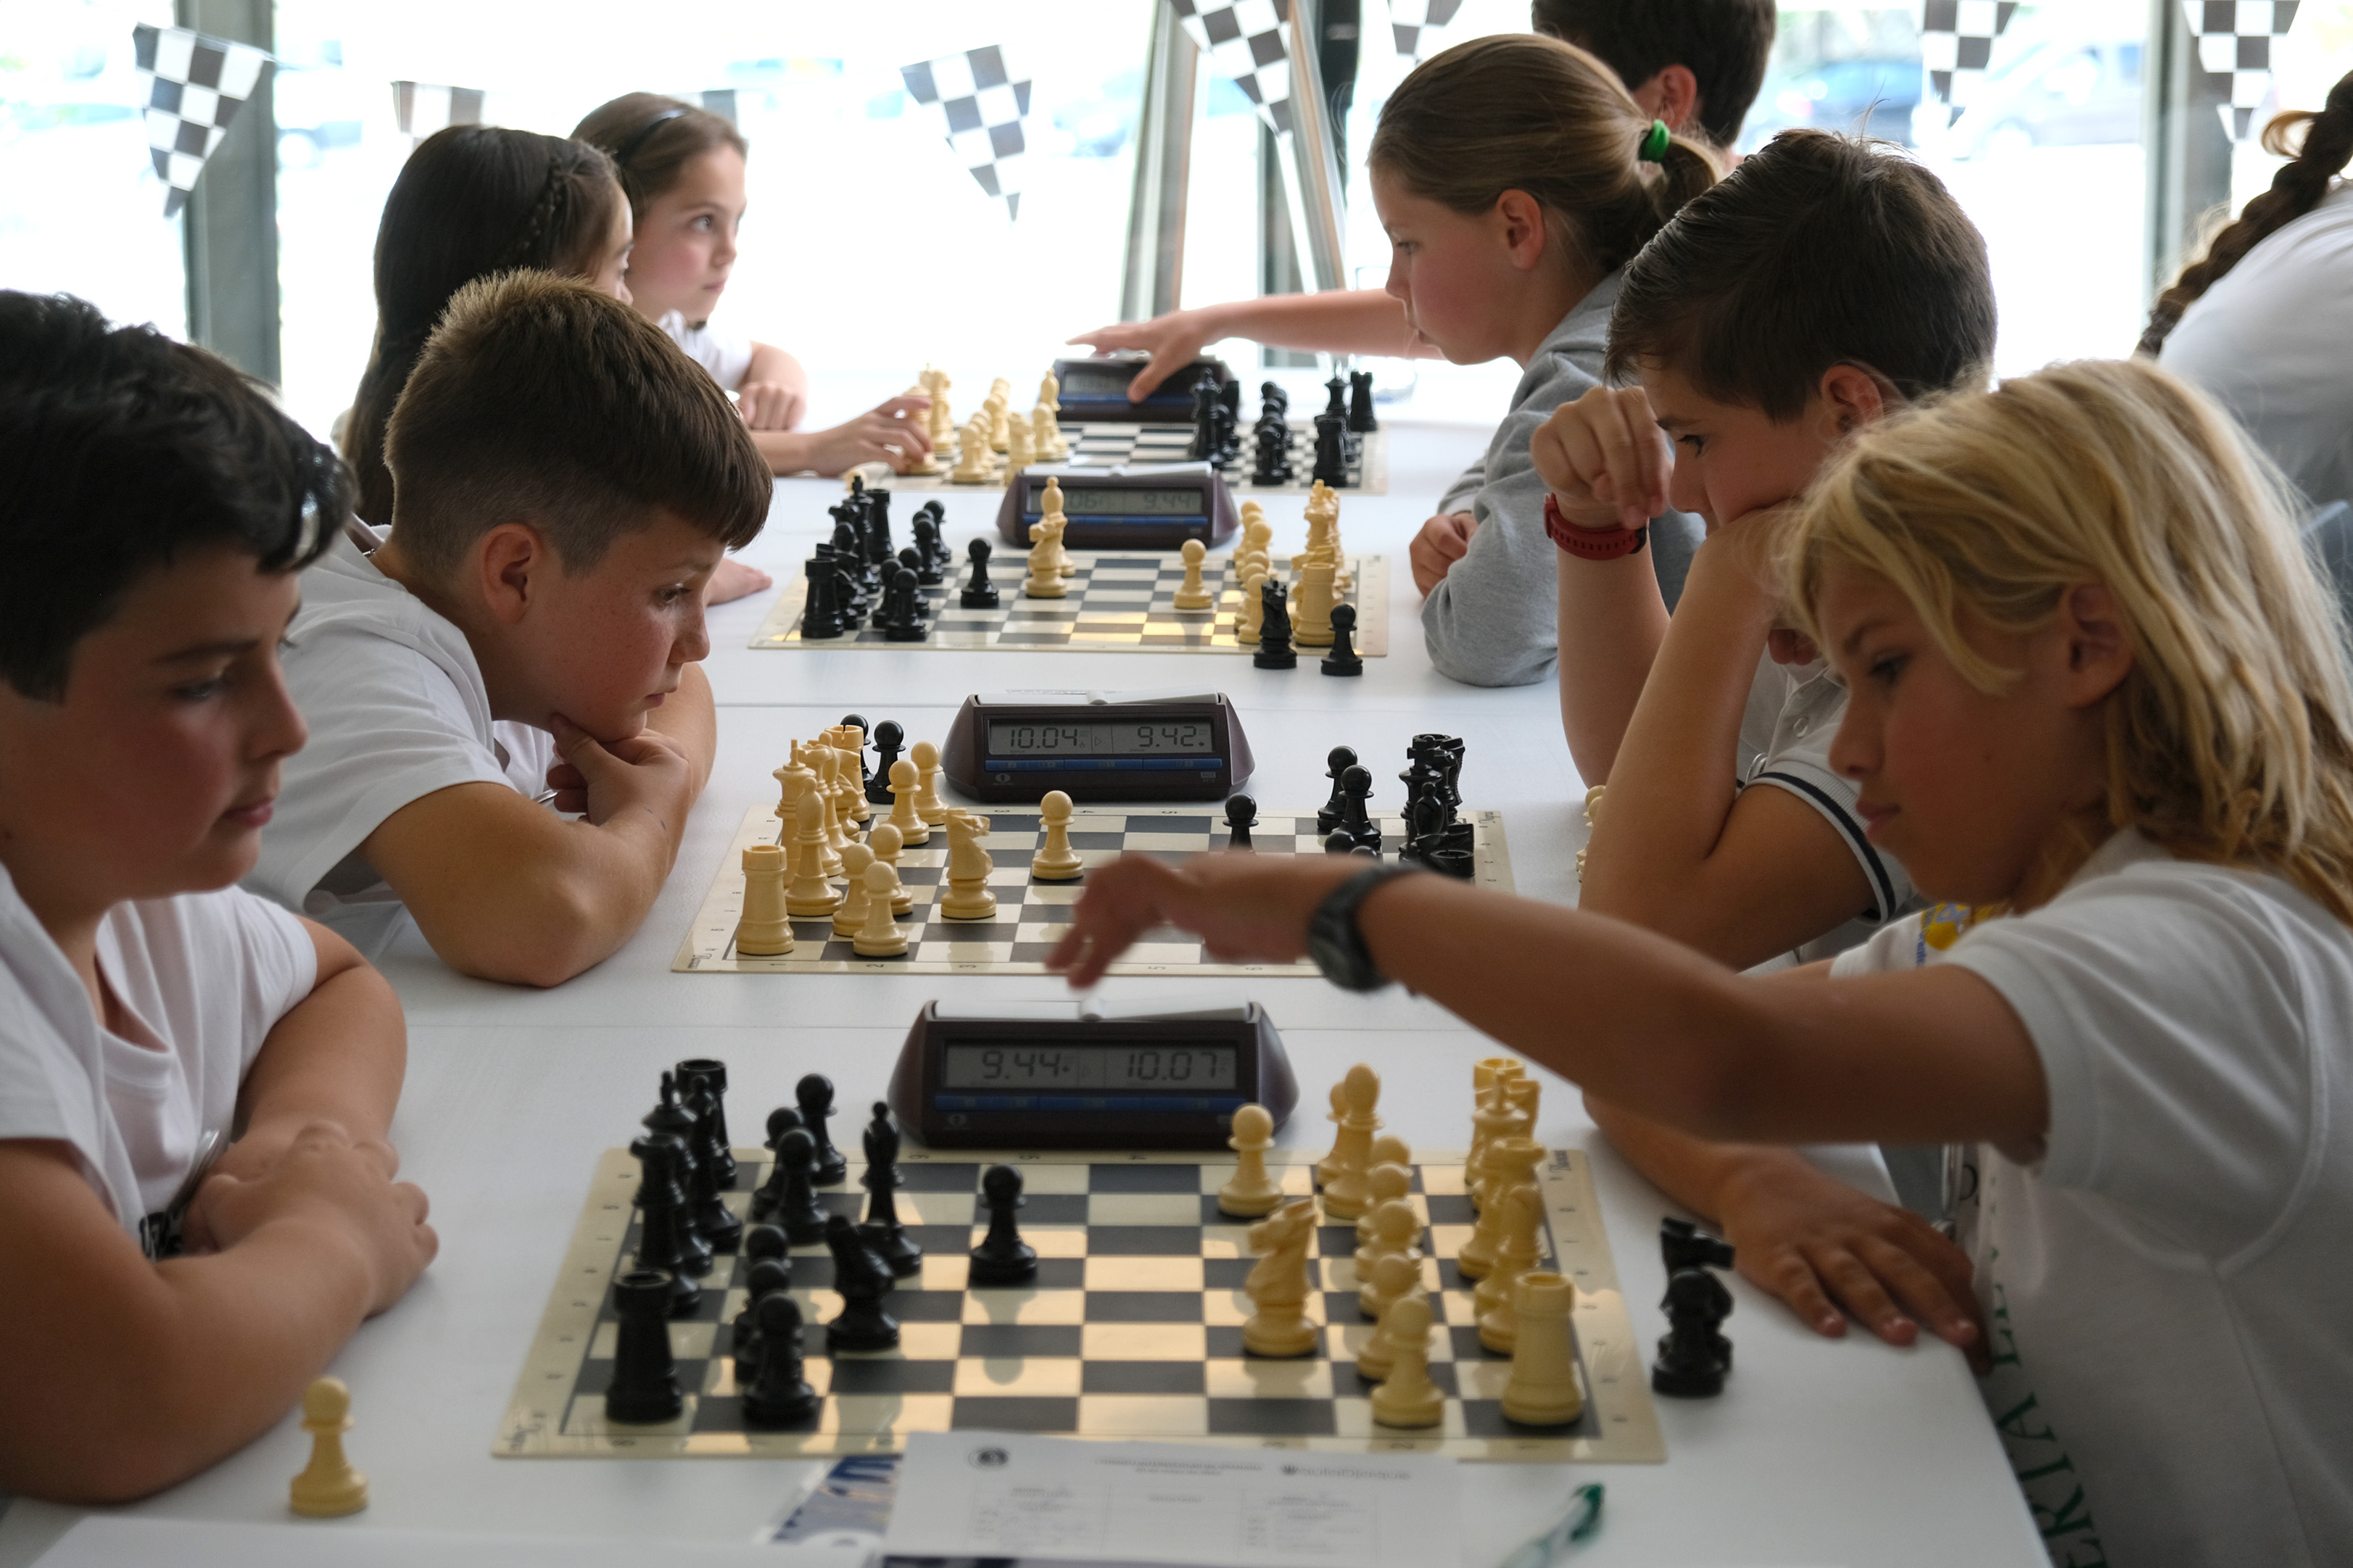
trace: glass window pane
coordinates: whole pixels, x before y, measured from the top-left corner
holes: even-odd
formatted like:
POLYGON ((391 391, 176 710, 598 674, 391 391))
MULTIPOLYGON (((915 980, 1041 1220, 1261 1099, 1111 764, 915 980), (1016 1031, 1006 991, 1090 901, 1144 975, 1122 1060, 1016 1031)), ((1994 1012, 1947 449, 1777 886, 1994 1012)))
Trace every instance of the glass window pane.
POLYGON ((2234 148, 2231 215, 2266 188, 2284 161, 2264 153, 2260 144, 2260 131, 2275 114, 2287 110, 2319 110, 2335 83, 2353 69, 2353 0, 2305 0, 2288 34, 2272 45, 2274 76, 2271 88, 2256 110, 2248 139, 2234 148))

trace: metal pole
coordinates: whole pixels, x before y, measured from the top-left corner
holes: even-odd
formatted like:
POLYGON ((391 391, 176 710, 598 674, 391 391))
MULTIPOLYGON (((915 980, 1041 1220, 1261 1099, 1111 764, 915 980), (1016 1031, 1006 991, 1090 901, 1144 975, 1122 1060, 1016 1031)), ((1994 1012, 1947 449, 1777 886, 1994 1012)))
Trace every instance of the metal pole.
POLYGON ((1290 202, 1298 249, 1309 263, 1303 270, 1317 292, 1345 287, 1343 244, 1345 199, 1329 121, 1329 100, 1324 92, 1320 64, 1321 39, 1303 0, 1292 0, 1288 22, 1290 59, 1293 70, 1291 156, 1284 167, 1286 196, 1290 202))
MULTIPOLYGON (((218 150, 207 163, 183 213, 190 339, 273 385, 281 380, 280 291, 277 234, 277 154, 273 75, 239 110, 218 150)), ((177 0, 178 24, 217 37, 273 49, 273 0, 177 0)))
POLYGON ((2167 287, 2199 250, 2208 215, 2230 200, 2234 151, 2217 110, 2229 78, 2209 78, 2198 58, 2198 46, 2177 0, 2152 0, 2145 54, 2144 143, 2146 151, 2145 260, 2150 296, 2167 287))
POLYGON ((1135 164, 1124 266, 1121 318, 1128 322, 1157 317, 1179 307, 1198 53, 1165 0, 1153 0, 1153 21, 1134 153, 1135 164))

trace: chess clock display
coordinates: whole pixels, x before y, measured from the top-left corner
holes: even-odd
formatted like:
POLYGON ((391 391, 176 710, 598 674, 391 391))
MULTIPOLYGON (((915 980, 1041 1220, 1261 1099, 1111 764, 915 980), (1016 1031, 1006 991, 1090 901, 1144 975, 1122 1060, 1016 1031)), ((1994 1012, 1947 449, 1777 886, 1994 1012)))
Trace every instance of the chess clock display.
POLYGON ((1265 1106, 1279 1129, 1297 1102, 1297 1083, 1278 1032, 1260 1005, 1134 1017, 1086 1016, 1048 1003, 1034 1010, 1049 1016, 969 1016, 928 1003, 911 1029, 892 1079, 889 1102, 902 1123, 934 1148, 1145 1149, 1223 1149, 1235 1111, 1246 1103, 1265 1106))
POLYGON ((1190 424, 1193 408, 1193 389, 1203 371, 1214 374, 1221 388, 1235 379, 1225 363, 1214 358, 1200 359, 1169 375, 1143 402, 1130 402, 1126 390, 1150 356, 1136 353, 1054 361, 1052 369, 1058 382, 1060 422, 1112 422, 1138 424, 1190 424))
POLYGON ((1124 701, 1110 693, 1038 693, 974 694, 959 709, 942 751, 942 765, 948 781, 970 796, 989 803, 1038 803, 1049 791, 1060 790, 1082 805, 1121 801, 1222 800, 1248 780, 1254 763, 1231 700, 1220 693, 1124 701))
POLYGON ((1177 550, 1189 539, 1213 548, 1229 540, 1239 528, 1239 514, 1224 478, 1204 461, 1114 469, 1085 469, 1066 465, 1031 466, 1007 486, 997 521, 998 535, 1006 543, 1027 550, 1032 542, 1029 531, 1044 515, 1040 499, 1050 478, 1061 489, 1066 548, 1092 550, 1144 549, 1177 550))

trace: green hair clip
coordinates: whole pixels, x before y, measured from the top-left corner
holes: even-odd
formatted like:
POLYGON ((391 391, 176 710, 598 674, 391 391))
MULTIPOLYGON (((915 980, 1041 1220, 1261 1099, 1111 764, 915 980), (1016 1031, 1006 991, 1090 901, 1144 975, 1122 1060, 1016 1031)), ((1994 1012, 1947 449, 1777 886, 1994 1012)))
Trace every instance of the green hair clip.
POLYGON ((1638 153, 1640 162, 1662 163, 1672 141, 1672 132, 1662 120, 1654 119, 1644 135, 1638 153))

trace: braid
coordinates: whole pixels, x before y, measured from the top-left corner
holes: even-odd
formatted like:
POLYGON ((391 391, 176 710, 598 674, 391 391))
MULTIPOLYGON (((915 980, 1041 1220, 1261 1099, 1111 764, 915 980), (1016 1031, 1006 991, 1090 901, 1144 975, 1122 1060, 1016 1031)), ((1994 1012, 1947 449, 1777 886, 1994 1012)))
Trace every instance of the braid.
POLYGON ((568 184, 563 160, 559 157, 551 157, 545 182, 522 234, 494 270, 503 270, 524 264, 529 260, 563 205, 563 195, 568 184))
POLYGON ((2253 247, 2281 227, 2311 211, 2327 193, 2331 179, 2353 159, 2353 72, 2334 85, 2321 111, 2299 110, 2277 115, 2265 128, 2262 140, 2266 152, 2287 156, 2290 138, 2299 127, 2305 130, 2300 149, 2275 174, 2270 188, 2249 202, 2237 220, 2215 236, 2203 258, 2183 270, 2176 283, 2160 294, 2135 352, 2153 359, 2189 306, 2234 268, 2253 247))

